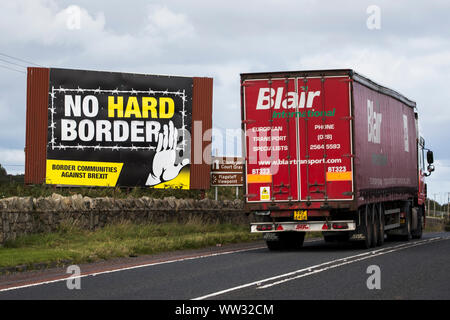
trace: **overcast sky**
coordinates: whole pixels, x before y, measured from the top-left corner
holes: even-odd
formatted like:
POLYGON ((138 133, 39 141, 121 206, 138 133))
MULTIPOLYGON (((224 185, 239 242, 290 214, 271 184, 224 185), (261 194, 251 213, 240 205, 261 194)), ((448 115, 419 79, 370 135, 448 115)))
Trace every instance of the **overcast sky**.
MULTIPOLYGON (((447 141, 450 135, 449 87, 450 79, 450 1, 291 1, 285 0, 229 1, 207 1, 177 0, 159 1, 87 0, 83 1, 29 0, 1 0, 0 6, 0 79, 0 162, 10 174, 24 171, 26 80, 25 68, 10 63, 24 66, 32 64, 8 58, 5 54, 43 66, 81 69, 193 76, 208 76, 214 78, 214 98, 213 127, 221 129, 240 129, 239 74, 246 72, 332 68, 351 68, 382 84, 398 91, 418 103, 421 134, 425 137, 427 146, 435 152, 436 170, 429 179, 429 195, 437 194, 437 201, 446 201, 450 186, 450 153, 447 141), (372 4, 380 10, 379 28, 369 28, 367 24, 374 26, 372 4), (79 26, 73 14, 78 7, 81 13, 79 26)), ((229 142, 226 149, 218 153, 240 154, 240 147, 229 142)))

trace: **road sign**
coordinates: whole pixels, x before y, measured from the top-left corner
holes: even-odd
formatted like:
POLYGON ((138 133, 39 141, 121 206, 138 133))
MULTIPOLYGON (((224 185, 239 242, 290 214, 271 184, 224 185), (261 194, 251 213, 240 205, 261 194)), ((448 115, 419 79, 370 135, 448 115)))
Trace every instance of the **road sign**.
POLYGON ((211 172, 215 173, 217 172, 238 173, 242 173, 243 171, 243 158, 229 157, 212 157, 212 163, 211 172))
POLYGON ((243 186, 243 158, 231 157, 212 157, 211 176, 211 186, 243 186))
POLYGON ((243 176, 241 172, 241 174, 235 173, 212 173, 211 178, 211 186, 243 186, 243 176))

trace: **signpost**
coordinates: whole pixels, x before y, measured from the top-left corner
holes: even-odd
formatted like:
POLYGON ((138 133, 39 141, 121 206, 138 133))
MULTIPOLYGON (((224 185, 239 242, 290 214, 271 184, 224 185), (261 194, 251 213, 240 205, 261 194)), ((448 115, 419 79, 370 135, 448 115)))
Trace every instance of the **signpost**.
POLYGON ((238 174, 239 173, 212 173, 211 176, 211 185, 214 186, 243 186, 243 178, 242 173, 238 174))
POLYGON ((212 156, 211 179, 211 186, 215 186, 215 198, 217 201, 218 195, 218 191, 217 187, 222 186, 236 186, 236 199, 239 195, 239 187, 243 186, 243 158, 237 157, 224 157, 212 156))

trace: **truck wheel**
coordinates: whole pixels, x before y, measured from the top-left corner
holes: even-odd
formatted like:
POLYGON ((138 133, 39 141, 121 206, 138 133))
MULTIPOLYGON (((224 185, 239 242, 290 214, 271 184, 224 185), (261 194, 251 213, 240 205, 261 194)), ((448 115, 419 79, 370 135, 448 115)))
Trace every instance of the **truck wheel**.
POLYGON ((302 248, 305 236, 305 232, 285 232, 279 234, 280 240, 281 243, 283 248, 290 249, 298 250, 298 249, 302 248))
POLYGON ((409 202, 406 202, 404 209, 405 211, 405 224, 403 234, 400 238, 404 241, 408 241, 412 239, 411 228, 412 219, 411 216, 411 207, 409 202))
POLYGON ((417 224, 417 229, 412 232, 412 238, 415 239, 421 239, 423 231, 423 221, 422 223, 423 217, 423 212, 422 207, 419 207, 418 210, 417 224))
POLYGON ((376 247, 378 243, 379 233, 379 223, 377 211, 377 205, 375 204, 374 203, 371 207, 371 225, 373 230, 372 237, 372 242, 371 247, 376 247))
POLYGON ((335 234, 330 234, 331 232, 327 233, 329 234, 323 234, 324 240, 324 241, 328 243, 335 242, 344 242, 348 241, 350 237, 349 233, 345 232, 332 232, 335 234))
POLYGON ((360 212, 361 229, 362 233, 363 234, 365 239, 362 242, 362 246, 365 250, 366 249, 370 248, 372 244, 373 232, 373 227, 371 221, 371 209, 369 205, 366 205, 360 212))
POLYGON ((282 242, 280 241, 266 241, 267 248, 272 251, 281 250, 283 247, 282 242))
POLYGON ((384 213, 383 209, 382 204, 378 204, 380 205, 377 205, 377 218, 376 218, 378 222, 378 231, 379 229, 377 241, 377 246, 382 246, 384 243, 384 219, 384 213))
POLYGON ((269 250, 281 250, 283 247, 283 242, 280 233, 266 233, 264 234, 263 235, 263 239, 264 239, 269 250))
POLYGON ((297 250, 302 248, 303 246, 304 240, 306 233, 304 232, 295 232, 291 234, 290 233, 286 240, 284 240, 286 244, 286 247, 291 248, 297 250))

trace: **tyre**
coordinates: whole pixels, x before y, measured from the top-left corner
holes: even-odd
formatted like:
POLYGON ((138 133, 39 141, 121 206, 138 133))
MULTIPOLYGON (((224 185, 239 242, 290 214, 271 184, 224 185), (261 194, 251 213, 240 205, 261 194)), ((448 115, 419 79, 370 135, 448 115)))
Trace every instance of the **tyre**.
POLYGON ((291 234, 287 234, 289 235, 287 239, 284 240, 286 244, 286 247, 289 248, 296 250, 298 250, 302 248, 303 246, 304 240, 306 233, 304 232, 294 232, 291 234))
POLYGON ((283 249, 283 247, 281 241, 270 241, 266 240, 266 244, 268 249, 272 251, 275 251, 283 249))
POLYGON ((366 205, 360 212, 361 229, 362 233, 363 234, 365 239, 362 242, 362 248, 366 249, 371 248, 371 246, 373 242, 373 229, 371 221, 371 207, 370 205, 366 205))
POLYGON ((283 248, 283 244, 280 237, 280 233, 267 233, 263 234, 263 239, 264 239, 269 250, 280 250, 283 248))
POLYGON ((328 243, 335 242, 344 242, 349 240, 350 236, 347 232, 334 232, 338 234, 330 235, 331 234, 323 235, 324 239, 324 241, 328 243))
POLYGON ((412 233, 412 238, 415 239, 420 239, 422 238, 423 228, 423 208, 419 206, 417 216, 418 214, 417 221, 417 229, 415 229, 412 233))
POLYGON ((406 241, 408 241, 412 239, 412 234, 411 225, 412 221, 411 216, 411 209, 410 202, 406 202, 404 209, 405 211, 405 225, 403 229, 403 235, 401 236, 401 240, 406 241))
POLYGON ((382 246, 384 243, 384 224, 385 226, 384 211, 381 203, 378 205, 377 206, 377 214, 378 214, 377 218, 379 231, 378 234, 377 242, 377 246, 382 246))
POLYGON ((372 230, 373 230, 372 235, 372 240, 371 247, 376 247, 378 242, 379 234, 379 218, 377 212, 377 206, 376 204, 372 204, 370 212, 371 212, 371 216, 370 218, 372 230))

